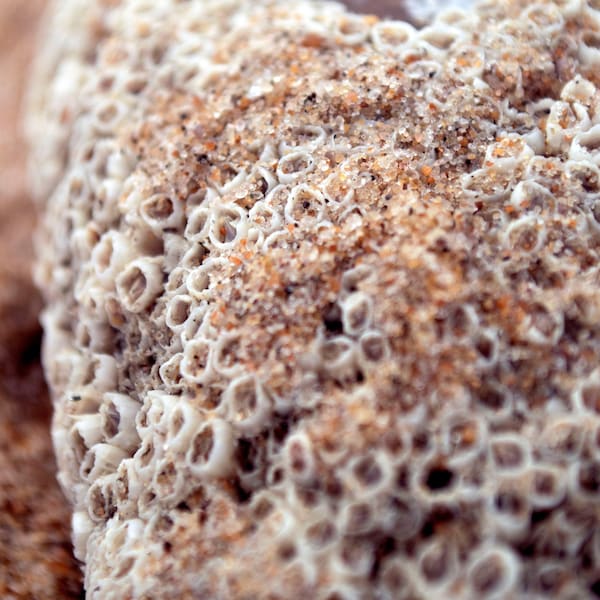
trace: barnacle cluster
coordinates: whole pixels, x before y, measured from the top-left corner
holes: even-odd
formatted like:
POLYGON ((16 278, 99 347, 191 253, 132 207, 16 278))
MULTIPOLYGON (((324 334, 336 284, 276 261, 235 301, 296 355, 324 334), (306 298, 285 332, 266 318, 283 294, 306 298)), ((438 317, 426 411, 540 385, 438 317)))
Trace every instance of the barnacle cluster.
POLYGON ((56 403, 53 431, 62 484, 74 505, 73 534, 77 556, 85 562, 89 598, 430 598, 585 598, 600 594, 600 294, 600 70, 600 7, 596 1, 490 2, 467 14, 453 9, 419 31, 404 23, 351 14, 338 4, 312 1, 64 0, 56 4, 32 97, 29 124, 34 185, 46 208, 39 241, 38 281, 46 297, 44 361, 56 403))

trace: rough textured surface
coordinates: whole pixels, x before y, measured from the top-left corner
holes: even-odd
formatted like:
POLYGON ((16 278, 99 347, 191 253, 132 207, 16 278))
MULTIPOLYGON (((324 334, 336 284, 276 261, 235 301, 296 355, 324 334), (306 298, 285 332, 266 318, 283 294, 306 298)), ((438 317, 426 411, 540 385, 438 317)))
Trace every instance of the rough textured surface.
POLYGON ((26 192, 24 143, 18 130, 21 98, 38 18, 43 2, 37 1, 4 0, 0 5, 0 70, 4 78, 0 91, 0 221, 0 588, 2 599, 32 599, 79 598, 82 592, 81 572, 72 555, 69 531, 69 508, 55 480, 56 468, 49 432, 50 406, 39 360, 40 328, 37 317, 42 303, 30 277, 33 254, 30 242, 34 225, 34 210, 26 192))
POLYGON ((600 370, 600 270, 600 98, 598 86, 600 7, 594 2, 491 2, 470 15, 456 12, 422 30, 347 13, 339 6, 314 2, 127 0, 121 2, 70 0, 58 3, 42 57, 30 117, 34 184, 45 209, 37 277, 46 298, 44 359, 55 402, 53 431, 62 485, 74 505, 73 534, 77 556, 85 561, 89 598, 586 598, 600 595, 600 370))

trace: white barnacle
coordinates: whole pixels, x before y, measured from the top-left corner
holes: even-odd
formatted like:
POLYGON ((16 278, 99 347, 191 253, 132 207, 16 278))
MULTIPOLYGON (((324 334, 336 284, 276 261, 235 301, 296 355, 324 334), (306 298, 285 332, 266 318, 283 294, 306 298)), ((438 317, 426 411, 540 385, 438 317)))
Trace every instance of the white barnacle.
POLYGON ((285 155, 279 160, 276 171, 279 181, 284 184, 292 183, 309 174, 314 169, 314 156, 305 150, 298 150, 285 155))
POLYGON ((238 206, 233 204, 219 207, 212 213, 211 217, 209 233, 209 239, 215 247, 221 250, 226 250, 233 247, 239 240, 245 236, 247 229, 247 216, 245 210, 238 206))
POLYGON ((342 276, 342 287, 345 292, 353 292, 357 290, 360 283, 367 279, 372 273, 372 269, 365 265, 360 265, 360 264, 344 272, 342 276))
POLYGON ((283 222, 282 216, 279 211, 268 205, 265 200, 264 202, 257 202, 249 212, 248 218, 251 224, 263 234, 269 234, 280 229, 283 222))
POLYGON ((142 202, 140 206, 140 213, 145 222, 157 233, 167 229, 177 229, 181 227, 183 222, 183 201, 174 199, 165 194, 155 194, 142 202))
POLYGON ((531 477, 526 473, 512 477, 501 477, 494 483, 493 492, 487 497, 488 507, 488 516, 491 527, 501 536, 508 540, 515 541, 523 538, 529 528, 532 508, 531 487, 531 477))
POLYGON ((488 437, 488 429, 486 420, 478 415, 463 411, 455 411, 448 413, 442 425, 441 436, 442 451, 449 456, 448 463, 450 467, 459 467, 472 463, 486 448, 488 437))
POLYGON ((213 188, 209 186, 205 187, 202 187, 187 197, 185 201, 185 207, 186 215, 189 219, 198 207, 211 207, 220 200, 219 193, 213 188))
POLYGON ((535 215, 527 214, 510 223, 506 229, 503 236, 503 241, 506 247, 517 252, 535 253, 543 246, 546 236, 546 232, 543 220, 535 215))
POLYGON ((135 418, 137 431, 141 439, 144 439, 154 431, 164 433, 164 425, 167 415, 171 408, 177 401, 177 397, 166 393, 160 390, 151 390, 145 396, 144 401, 135 418))
POLYGON ((447 50, 451 48, 459 42, 465 37, 464 31, 460 28, 447 23, 438 22, 431 25, 427 25, 418 31, 417 38, 432 46, 438 50, 447 50))
POLYGON ((582 105, 577 103, 571 104, 562 101, 558 101, 551 105, 549 114, 546 123, 545 131, 547 144, 551 151, 555 153, 563 152, 570 147, 569 154, 571 158, 582 158, 581 153, 586 151, 581 149, 581 145, 577 143, 574 146, 572 142, 574 136, 587 131, 591 125, 591 121, 587 109, 582 105))
POLYGON ((200 413, 191 403, 187 398, 181 397, 169 412, 168 418, 166 442, 169 449, 175 452, 186 452, 190 446, 193 437, 200 427, 202 422, 202 417, 200 413))
POLYGON ((350 45, 356 45, 365 41, 370 32, 369 24, 365 17, 361 15, 346 14, 335 24, 334 33, 336 38, 340 43, 350 45))
POLYGON ((191 270, 187 276, 186 281, 186 285, 191 296, 200 301, 205 298, 209 289, 214 285, 230 265, 229 261, 223 257, 211 257, 205 259, 200 266, 191 270))
POLYGON ((413 597, 417 596, 417 587, 413 581, 416 577, 415 571, 413 563, 395 556, 389 557, 383 562, 377 595, 383 600, 408 600, 413 597))
POLYGON ((184 470, 180 465, 176 464, 175 460, 170 457, 166 457, 157 462, 151 484, 153 490, 163 503, 176 502, 185 496, 184 492, 186 485, 186 478, 184 470))
POLYGON ((222 400, 219 411, 237 430, 246 435, 255 435, 263 429, 269 421, 272 410, 272 403, 262 383, 253 375, 243 375, 232 380, 229 384, 222 396, 222 400))
POLYGON ((586 414, 600 415, 600 369, 596 369, 586 378, 578 382, 573 392, 572 397, 573 408, 579 413, 586 414))
POLYGON ((213 369, 214 342, 210 340, 199 337, 188 342, 185 347, 179 369, 182 377, 185 379, 195 383, 204 383, 211 380, 213 369))
POLYGON ((356 356, 356 342, 348 336, 339 335, 327 340, 321 340, 319 346, 318 350, 322 363, 322 367, 327 374, 339 381, 351 380, 355 377, 357 365, 356 356))
POLYGON ((307 525, 305 529, 304 535, 312 551, 317 552, 326 551, 339 541, 339 536, 336 530, 335 524, 326 514, 314 518, 312 522, 307 525))
POLYGON ((523 17, 530 20, 538 26, 543 35, 553 35, 564 27, 564 19, 563 15, 558 7, 553 5, 547 5, 540 3, 532 3, 524 12, 523 17))
POLYGON ((492 380, 485 383, 475 391, 473 399, 476 406, 480 408, 485 415, 494 423, 501 423, 510 416, 514 402, 513 394, 507 387, 492 380))
POLYGON ((148 258, 138 258, 130 263, 117 278, 116 282, 117 294, 125 309, 134 313, 138 313, 148 308, 151 304, 161 292, 163 288, 163 275, 160 262, 156 260, 148 258))
POLYGON ((598 166, 600 165, 600 124, 593 126, 588 130, 578 134, 574 137, 569 150, 569 159, 574 161, 587 160, 598 166))
POLYGON ((178 390, 182 385, 182 378, 180 368, 181 362, 183 358, 183 353, 179 352, 172 356, 159 367, 159 376, 161 380, 166 387, 167 391, 172 392, 178 390))
POLYGON ((222 196, 234 190, 244 183, 248 177, 247 172, 243 169, 242 169, 232 174, 224 183, 214 184, 218 191, 222 196))
POLYGON ((106 440, 126 451, 136 449, 139 443, 139 439, 136 428, 136 417, 141 405, 129 396, 113 392, 105 394, 103 403, 100 409, 100 414, 102 422, 102 431, 106 440))
POLYGON ((343 169, 335 169, 320 183, 319 188, 326 200, 334 207, 338 206, 343 207, 351 206, 352 200, 355 194, 355 190, 350 184, 349 177, 345 174, 343 169))
MULTIPOLYGON (((368 541, 368 538, 359 538, 354 539, 350 536, 346 536, 343 540, 335 549, 331 558, 331 569, 336 578, 353 577, 364 577, 369 573, 372 568, 374 560, 373 544, 368 541)), ((349 597, 353 600, 359 597, 355 595, 349 597)))
POLYGON ((199 303, 196 303, 194 307, 189 313, 181 331, 181 339, 184 346, 190 341, 198 337, 207 336, 210 328, 210 318, 211 314, 208 302, 203 302, 199 303))
POLYGON ((71 524, 74 556, 81 561, 85 560, 87 549, 87 542, 94 528, 94 522, 89 516, 86 511, 78 511, 73 513, 71 524))
POLYGON ((532 479, 531 494, 531 498, 534 509, 543 510, 551 509, 559 505, 565 498, 567 491, 567 482, 564 480, 563 471, 555 466, 540 464, 535 464, 532 469, 531 474, 532 479))
POLYGON ((557 202, 555 196, 544 186, 532 180, 525 180, 518 183, 513 190, 510 196, 509 202, 517 211, 528 211, 540 213, 540 212, 552 210, 556 207, 557 202))
POLYGON ((311 186, 304 184, 300 184, 292 189, 288 197, 284 210, 285 219, 289 223, 299 223, 303 224, 310 223, 317 223, 323 219, 325 212, 325 200, 321 192, 311 186))
POLYGON ((422 545, 417 561, 417 567, 418 573, 426 588, 432 593, 436 591, 440 593, 451 585, 455 578, 458 565, 458 556, 455 548, 450 540, 442 539, 434 539, 422 545))
POLYGON ((498 164, 493 162, 492 166, 486 166, 461 176, 463 191, 468 198, 481 199, 491 204, 504 198, 510 194, 512 186, 512 171, 517 165, 516 159, 504 159, 508 162, 498 164))
POLYGON ((578 103, 588 107, 593 105, 597 92, 597 88, 592 82, 585 78, 578 75, 566 84, 561 91, 561 100, 572 103, 578 103))
POLYGON ((80 467, 80 478, 91 483, 100 477, 115 472, 119 464, 127 455, 122 449, 112 444, 104 443, 97 443, 85 455, 80 467))
POLYGON ((212 360, 212 367, 216 372, 225 377, 230 378, 236 377, 242 371, 242 366, 240 360, 243 350, 243 339, 239 333, 235 331, 230 331, 220 335, 216 341, 214 347, 214 352, 212 360))
MULTIPOLYGON (((142 488, 145 484, 149 483, 155 471, 157 462, 163 456, 163 450, 161 445, 156 444, 150 432, 147 436, 142 436, 142 442, 139 448, 135 453, 133 457, 133 469, 136 475, 138 485, 142 488)), ((141 496, 141 488, 140 490, 140 498, 141 496)))
POLYGON ((118 126, 119 122, 124 119, 129 107, 123 102, 118 101, 113 98, 106 98, 97 104, 91 114, 92 122, 92 126, 101 134, 110 134, 115 127, 118 126))
POLYGON ((587 195, 588 192, 596 193, 600 192, 600 169, 592 162, 588 160, 578 160, 576 161, 568 160, 565 165, 565 175, 572 181, 577 183, 581 186, 580 195, 582 191, 587 195))
POLYGON ((492 435, 489 442, 490 448, 490 457, 495 468, 503 473, 519 473, 530 469, 532 465, 531 448, 529 442, 521 436, 509 433, 492 435))
POLYGON ((600 459, 600 422, 596 419, 591 422, 587 433, 586 445, 589 453, 594 459, 600 459))
POLYGON ((376 23, 371 29, 370 35, 374 46, 379 52, 397 53, 400 48, 409 43, 416 34, 415 28, 408 23, 401 21, 391 21, 383 20, 376 23))
POLYGON ((376 365, 385 361, 390 357, 391 353, 390 346, 388 341, 383 334, 375 330, 366 330, 360 337, 358 341, 358 351, 357 356, 358 364, 364 368, 375 368, 376 365))
POLYGON ((577 418, 564 415, 561 415, 548 419, 539 437, 539 445, 541 453, 546 459, 559 464, 568 464, 576 461, 581 453, 584 442, 584 433, 581 421, 577 418))
POLYGON ((105 436, 102 425, 102 417, 96 413, 91 414, 85 414, 73 416, 73 425, 69 433, 71 441, 71 446, 79 463, 81 462, 88 449, 103 440, 105 436))
POLYGON ((174 294, 180 293, 185 294, 187 293, 187 278, 191 269, 183 266, 176 266, 169 274, 165 287, 165 291, 174 294))
POLYGON ((450 72, 456 77, 462 81, 469 83, 482 76, 485 66, 485 56, 483 50, 475 46, 468 44, 463 45, 456 45, 453 49, 454 56, 449 63, 450 72))
POLYGON ((342 473, 346 485, 356 498, 365 499, 390 490, 392 484, 393 472, 392 462, 386 452, 376 451, 378 452, 367 452, 356 456, 350 459, 347 464, 342 473))
POLYGON ((563 334, 564 330, 564 316, 561 311, 552 310, 545 306, 539 303, 534 303, 522 326, 523 333, 523 337, 529 341, 536 344, 556 344, 563 334))
POLYGON ((183 331, 190 315, 190 311, 194 300, 188 295, 183 294, 174 296, 168 302, 165 320, 166 325, 175 333, 179 333, 183 331))
POLYGON ((293 143, 291 144, 284 140, 279 144, 279 152, 283 157, 292 152, 313 151, 325 143, 327 135, 325 130, 322 126, 316 125, 304 125, 293 130, 291 139, 293 143))
MULTIPOLYGON (((600 62, 600 39, 596 31, 590 29, 583 32, 579 44, 579 59, 583 65, 584 65, 588 68, 596 68, 600 62)), ((596 13, 599 11, 593 11, 596 13)))
POLYGON ((186 455, 186 463, 192 475, 201 479, 226 477, 233 468, 234 435, 230 424, 221 419, 215 418, 203 424, 193 437, 188 451, 186 455))
POLYGON ((115 358, 109 354, 101 353, 95 353, 90 355, 90 360, 86 370, 80 383, 87 387, 89 391, 101 392, 108 391, 114 388, 117 378, 117 364, 115 358))
POLYGON ((284 467, 289 476, 293 481, 303 485, 310 483, 313 479, 315 475, 315 460, 312 448, 312 442, 309 436, 304 432, 298 431, 287 438, 282 453, 284 467))
POLYGON ((519 561, 513 551, 504 545, 493 545, 476 552, 468 571, 468 585, 475 597, 493 600, 505 598, 515 589, 520 573, 519 561))
POLYGON ((188 216, 184 233, 185 238, 190 241, 201 241, 207 238, 210 225, 211 213, 211 209, 202 204, 194 208, 189 216, 188 216))
POLYGON ((342 318, 342 322, 346 333, 351 336, 355 336, 361 334, 371 323, 373 308, 373 303, 371 298, 366 294, 362 292, 354 292, 341 302, 342 318))

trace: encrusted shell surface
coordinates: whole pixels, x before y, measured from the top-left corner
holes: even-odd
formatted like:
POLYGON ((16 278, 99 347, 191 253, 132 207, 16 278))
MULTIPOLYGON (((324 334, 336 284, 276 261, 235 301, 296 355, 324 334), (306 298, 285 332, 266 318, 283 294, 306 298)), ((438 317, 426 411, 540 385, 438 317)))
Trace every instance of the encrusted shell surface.
POLYGON ((29 110, 33 184, 45 210, 38 240, 37 280, 46 297, 44 362, 55 401, 53 432, 61 482, 74 507, 73 534, 90 598, 585 598, 600 593, 598 516, 600 481, 600 182, 599 5, 594 1, 490 2, 469 13, 452 10, 424 28, 352 14, 333 3, 276 1, 63 0, 54 6, 29 110))

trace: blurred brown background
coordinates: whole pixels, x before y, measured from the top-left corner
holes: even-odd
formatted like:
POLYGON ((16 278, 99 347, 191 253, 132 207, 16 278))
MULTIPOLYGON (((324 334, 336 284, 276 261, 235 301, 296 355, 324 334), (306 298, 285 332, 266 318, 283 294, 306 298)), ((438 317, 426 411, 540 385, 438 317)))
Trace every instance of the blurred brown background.
POLYGON ((341 0, 349 9, 361 13, 370 14, 375 14, 381 17, 398 19, 411 20, 411 15, 405 6, 405 0, 341 0))
POLYGON ((0 597, 4 600, 16 598, 46 599, 83 598, 80 569, 71 553, 69 508, 56 483, 54 461, 49 434, 50 406, 39 362, 40 329, 38 322, 40 299, 31 282, 32 232, 34 225, 34 211, 26 192, 25 171, 25 148, 20 130, 22 96, 26 84, 36 31, 44 0, 0 0, 0 69, 3 79, 0 89, 0 487, 0 597))

